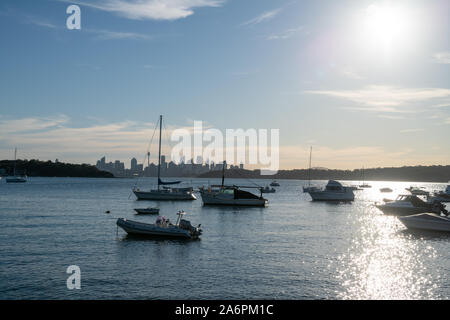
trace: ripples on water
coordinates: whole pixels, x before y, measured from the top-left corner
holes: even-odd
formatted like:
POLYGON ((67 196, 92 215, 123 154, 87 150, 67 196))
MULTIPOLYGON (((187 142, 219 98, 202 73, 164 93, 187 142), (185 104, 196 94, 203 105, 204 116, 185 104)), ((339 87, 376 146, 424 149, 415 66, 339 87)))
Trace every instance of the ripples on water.
MULTIPOLYGON (((241 208, 201 207, 201 200, 190 202, 136 202, 133 197, 128 198, 134 180, 117 179, 31 178, 28 184, 12 185, 0 181, 0 221, 2 228, 0 235, 0 299, 62 299, 99 299, 108 298, 139 299, 410 299, 436 299, 448 298, 450 294, 450 262, 448 250, 450 237, 444 235, 411 233, 394 217, 381 214, 372 204, 384 197, 393 198, 412 183, 373 182, 373 188, 355 192, 356 200, 351 204, 312 203, 307 194, 300 193, 304 181, 282 181, 276 194, 266 194, 270 205, 266 208, 241 208), (188 218, 194 224, 202 223, 204 233, 200 241, 148 240, 129 238, 122 230, 116 231, 115 221, 119 216, 154 223, 155 216, 135 216, 132 208, 159 204, 162 214, 174 220, 176 211, 183 209, 189 213, 188 218), (82 273, 82 290, 66 290, 66 267, 73 264, 79 265, 82 273), (378 193, 380 187, 391 187, 395 192, 388 194, 378 193)), ((430 190, 443 189, 445 185, 419 183, 430 190)), ((192 183, 197 186, 208 182, 193 179, 192 183)), ((247 182, 229 179, 228 183, 242 184, 247 182)))

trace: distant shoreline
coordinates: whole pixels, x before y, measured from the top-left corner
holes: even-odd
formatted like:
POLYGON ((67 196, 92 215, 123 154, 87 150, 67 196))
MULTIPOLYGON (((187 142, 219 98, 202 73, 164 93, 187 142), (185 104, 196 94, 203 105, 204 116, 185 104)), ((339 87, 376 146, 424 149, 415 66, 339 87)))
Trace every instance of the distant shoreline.
MULTIPOLYGON (((313 169, 310 171, 306 169, 280 170, 277 174, 268 176, 260 174, 260 170, 226 170, 225 176, 228 178, 266 179, 271 180, 283 179, 306 180, 332 180, 355 181, 378 181, 421 182, 438 182, 445 183, 450 181, 450 165, 444 166, 414 166, 396 167, 376 168, 348 170, 322 169, 313 169)), ((220 171, 215 171, 196 176, 199 178, 220 178, 222 174, 220 171)))
MULTIPOLYGON (((372 168, 365 169, 343 170, 321 168, 305 169, 280 170, 274 175, 261 175, 260 170, 228 169, 224 172, 227 179, 251 179, 274 180, 280 179, 303 180, 331 180, 354 181, 385 181, 414 182, 432 182, 447 183, 450 179, 450 165, 435 165, 431 166, 415 166, 372 168)), ((108 178, 127 179, 140 178, 138 177, 118 177, 109 172, 99 170, 94 165, 86 164, 74 164, 58 162, 33 160, 17 160, 16 165, 16 169, 18 173, 27 175, 31 177, 68 177, 91 178, 108 178)), ((180 176, 176 176, 179 178, 195 178, 206 179, 221 178, 222 174, 222 170, 217 170, 198 175, 180 176)), ((12 175, 14 165, 14 161, 10 160, 0 160, 0 176, 12 175)), ((162 174, 162 177, 173 177, 162 174)), ((157 178, 152 176, 146 178, 157 178)))
MULTIPOLYGON (((32 160, 16 160, 16 174, 24 174, 30 177, 69 177, 92 178, 112 178, 115 176, 108 172, 102 171, 96 168, 95 166, 87 164, 72 164, 59 162, 32 160)), ((14 169, 14 161, 10 160, 0 160, 0 175, 4 176, 9 175, 13 175, 14 169)))

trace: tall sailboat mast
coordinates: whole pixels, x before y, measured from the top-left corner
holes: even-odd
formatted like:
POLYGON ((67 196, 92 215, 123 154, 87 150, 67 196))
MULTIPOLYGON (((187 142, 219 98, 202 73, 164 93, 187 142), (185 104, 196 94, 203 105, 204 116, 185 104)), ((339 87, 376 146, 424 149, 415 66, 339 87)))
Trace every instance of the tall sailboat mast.
POLYGON ((308 186, 312 185, 311 184, 311 173, 312 167, 311 169, 312 159, 312 145, 310 148, 310 152, 309 167, 309 184, 308 186))
POLYGON ((226 162, 226 161, 223 162, 222 175, 222 182, 221 184, 223 189, 224 185, 225 172, 226 162))
POLYGON ((363 165, 362 172, 363 185, 365 185, 365 178, 364 171, 364 167, 363 165))
POLYGON ((161 157, 161 144, 162 126, 162 115, 160 115, 160 129, 159 142, 159 146, 158 163, 158 191, 160 188, 160 175, 161 157))
POLYGON ((14 165, 13 172, 13 176, 16 176, 16 160, 17 148, 15 148, 14 159, 14 165))

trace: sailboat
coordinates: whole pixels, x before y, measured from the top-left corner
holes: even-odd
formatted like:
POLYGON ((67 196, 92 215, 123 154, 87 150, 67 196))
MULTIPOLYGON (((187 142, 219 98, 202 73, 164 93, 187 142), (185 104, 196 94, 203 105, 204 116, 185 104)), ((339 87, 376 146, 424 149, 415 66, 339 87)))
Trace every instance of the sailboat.
POLYGON ((162 124, 162 115, 160 115, 159 124, 159 143, 158 166, 158 180, 157 189, 154 189, 147 191, 140 190, 139 188, 133 188, 133 192, 136 196, 138 200, 195 200, 197 199, 193 192, 193 187, 183 188, 179 188, 169 187, 166 185, 173 185, 181 183, 181 181, 165 182, 161 180, 160 172, 161 166, 161 146, 162 124))
POLYGON ((360 185, 358 186, 361 188, 372 188, 372 186, 368 184, 366 184, 364 178, 365 180, 364 172, 364 168, 363 166, 362 173, 363 183, 360 185))
POLYGON ((224 183, 225 174, 226 162, 224 162, 222 172, 222 181, 221 185, 214 185, 210 186, 206 189, 205 187, 200 188, 200 192, 204 205, 214 205, 237 206, 260 206, 264 207, 268 203, 267 199, 262 197, 263 189, 262 187, 248 186, 238 186, 234 185, 230 186, 226 186, 224 183), (241 188, 256 188, 260 190, 261 194, 258 196, 252 193, 247 191, 241 190, 241 188))
POLYGON ((307 193, 310 191, 316 191, 320 190, 316 187, 315 186, 311 186, 311 179, 312 161, 312 147, 311 145, 310 150, 309 164, 308 181, 308 185, 306 188, 304 185, 303 189, 303 193, 307 193))
POLYGON ((17 152, 17 148, 15 148, 14 159, 14 163, 13 176, 7 177, 6 180, 7 183, 23 183, 27 182, 26 176, 24 175, 17 175, 16 172, 16 164, 17 152))

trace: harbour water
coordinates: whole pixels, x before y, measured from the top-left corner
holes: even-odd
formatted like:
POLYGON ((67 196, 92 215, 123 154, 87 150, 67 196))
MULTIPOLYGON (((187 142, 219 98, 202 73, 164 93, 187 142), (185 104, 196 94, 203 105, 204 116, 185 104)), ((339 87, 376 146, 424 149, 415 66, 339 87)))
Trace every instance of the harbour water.
MULTIPOLYGON (((26 184, 10 184, 0 181, 0 299, 448 299, 450 295, 450 235, 411 233, 395 217, 383 215, 373 204, 383 198, 393 198, 400 193, 407 193, 404 188, 415 184, 431 190, 444 189, 446 184, 387 182, 369 182, 374 188, 355 191, 356 200, 349 204, 312 203, 308 194, 302 193, 302 186, 307 182, 295 180, 279 180, 281 185, 274 194, 265 194, 270 204, 265 208, 202 207, 202 201, 168 202, 136 201, 131 192, 135 179, 30 178, 26 184), (128 238, 122 230, 116 228, 116 220, 120 217, 153 223, 157 216, 135 216, 133 208, 157 205, 161 208, 161 214, 175 221, 177 210, 185 210, 193 225, 202 224, 203 234, 199 241, 156 240, 128 238), (81 270, 81 290, 68 290, 66 286, 66 268, 71 265, 78 265, 81 270), (379 192, 380 187, 391 187, 395 192, 386 194, 379 192)), ((188 179, 196 187, 209 183, 204 180, 188 179)), ((140 187, 150 186, 154 179, 140 179, 140 187)), ((248 181, 229 179, 228 184, 248 184, 248 181)), ((269 180, 255 180, 258 184, 267 185, 269 180)))

